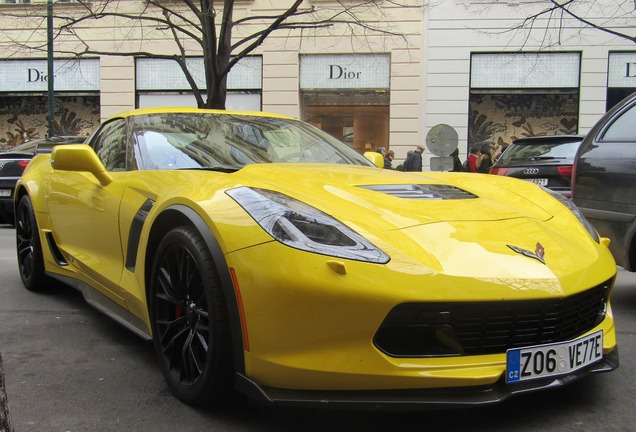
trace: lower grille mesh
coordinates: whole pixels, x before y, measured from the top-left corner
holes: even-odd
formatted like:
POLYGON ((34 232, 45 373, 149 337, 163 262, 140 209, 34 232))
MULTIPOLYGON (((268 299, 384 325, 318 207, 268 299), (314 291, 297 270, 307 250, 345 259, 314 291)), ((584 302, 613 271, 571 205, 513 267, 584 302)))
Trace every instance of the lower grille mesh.
POLYGON ((447 303, 406 303, 398 305, 389 313, 376 334, 374 342, 378 348, 389 355, 397 357, 415 357, 494 354, 503 353, 508 349, 570 340, 592 329, 604 319, 609 292, 613 281, 609 281, 579 294, 563 298, 521 301, 447 303))

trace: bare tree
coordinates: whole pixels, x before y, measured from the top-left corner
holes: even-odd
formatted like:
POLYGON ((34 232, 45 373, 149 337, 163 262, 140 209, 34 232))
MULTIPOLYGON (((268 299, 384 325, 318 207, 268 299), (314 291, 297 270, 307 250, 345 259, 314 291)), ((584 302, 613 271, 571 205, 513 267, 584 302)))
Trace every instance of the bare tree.
POLYGON ((6 392, 2 359, 0 355, 0 432, 12 432, 14 431, 12 423, 9 415, 9 411, 8 398, 6 392))
MULTIPOLYGON (((603 32, 609 35, 636 43, 636 31, 634 26, 636 17, 636 1, 614 0, 599 1, 595 0, 550 0, 538 3, 546 5, 539 8, 538 12, 533 13, 521 21, 518 25, 514 26, 511 31, 525 30, 527 35, 526 40, 530 38, 531 33, 536 32, 540 34, 539 40, 550 41, 549 45, 560 45, 566 27, 571 26, 573 22, 578 23, 578 31, 593 30, 603 32)), ((508 3, 508 1, 496 0, 493 3, 508 3)))
MULTIPOLYGON (((310 32, 341 31, 362 38, 377 35, 406 38, 395 27, 385 11, 407 7, 417 13, 423 6, 420 0, 387 0, 380 2, 370 0, 321 2, 319 7, 305 6, 306 0, 272 1, 270 9, 253 14, 247 14, 244 7, 235 6, 235 0, 214 1, 210 0, 79 0, 61 13, 56 9, 54 16, 55 28, 54 37, 56 54, 78 56, 112 55, 167 59, 177 62, 191 87, 199 107, 225 109, 227 77, 231 69, 243 58, 251 54, 274 32, 285 32, 306 35, 310 32), (186 59, 193 56, 203 56, 205 82, 203 86, 198 85, 186 59), (94 34, 105 28, 112 29, 113 45, 107 46, 102 38, 96 38, 94 34), (175 45, 169 50, 157 49, 156 41, 168 41, 175 45), (234 17, 236 10, 241 12, 241 16, 234 17)), ((46 45, 40 39, 23 36, 10 42, 22 49, 45 51, 46 45)), ((22 13, 11 11, 12 18, 46 19, 46 10, 34 11, 32 7, 22 13)))

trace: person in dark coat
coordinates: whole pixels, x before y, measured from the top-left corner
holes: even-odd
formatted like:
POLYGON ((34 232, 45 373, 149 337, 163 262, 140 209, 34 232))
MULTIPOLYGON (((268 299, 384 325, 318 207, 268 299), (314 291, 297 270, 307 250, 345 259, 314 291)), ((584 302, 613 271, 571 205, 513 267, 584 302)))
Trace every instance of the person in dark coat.
POLYGON ((422 159, 422 155, 424 151, 424 146, 418 145, 415 150, 411 154, 407 156, 407 158, 404 163, 403 167, 403 171, 421 172, 423 166, 422 159))
POLYGON ((480 155, 478 156, 478 160, 477 173, 488 173, 493 164, 492 159, 491 153, 491 149, 489 144, 483 144, 480 149, 480 155))
POLYGON ((450 155, 453 161, 453 167, 451 171, 454 172, 459 172, 463 171, 463 168, 462 163, 459 157, 459 148, 456 148, 450 155))
POLYGON ((398 166, 399 170, 401 167, 401 171, 410 171, 410 167, 412 162, 412 155, 413 151, 411 150, 407 152, 407 155, 403 163, 399 168, 398 166))

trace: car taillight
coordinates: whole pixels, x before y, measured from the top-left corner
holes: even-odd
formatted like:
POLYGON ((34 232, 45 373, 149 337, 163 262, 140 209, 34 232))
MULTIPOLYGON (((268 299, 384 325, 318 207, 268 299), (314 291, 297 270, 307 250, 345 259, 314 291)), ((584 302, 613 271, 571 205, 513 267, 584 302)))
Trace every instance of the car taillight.
POLYGON ((560 175, 564 177, 570 177, 572 176, 573 168, 572 166, 558 166, 557 169, 560 175))
POLYGON ((25 169, 29 163, 31 161, 27 160, 21 160, 23 161, 19 161, 19 166, 20 168, 25 169))
POLYGON ((508 168, 491 168, 489 171, 490 174, 501 175, 506 175, 508 168))

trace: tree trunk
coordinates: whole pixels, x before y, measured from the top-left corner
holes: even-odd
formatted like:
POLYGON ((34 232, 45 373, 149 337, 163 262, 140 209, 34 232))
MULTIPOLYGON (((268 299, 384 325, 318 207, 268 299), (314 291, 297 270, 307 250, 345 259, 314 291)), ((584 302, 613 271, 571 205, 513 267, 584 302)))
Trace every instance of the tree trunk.
POLYGON ((8 398, 6 394, 3 367, 2 358, 0 354, 0 432, 13 432, 14 430, 9 417, 9 413, 8 398))

